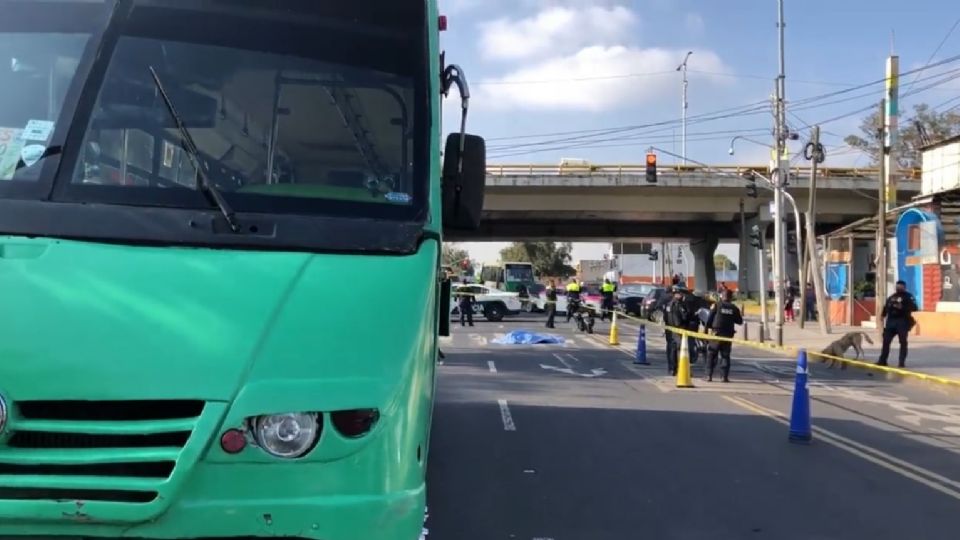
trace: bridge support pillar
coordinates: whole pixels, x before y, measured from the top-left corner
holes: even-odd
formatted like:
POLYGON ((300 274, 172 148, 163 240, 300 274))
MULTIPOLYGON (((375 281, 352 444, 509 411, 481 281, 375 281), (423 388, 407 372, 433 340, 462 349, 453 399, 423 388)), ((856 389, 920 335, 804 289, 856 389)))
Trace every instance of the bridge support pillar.
POLYGON ((765 238, 771 223, 756 216, 745 220, 745 237, 741 235, 740 239, 739 260, 739 271, 738 290, 752 298, 757 298, 761 295, 759 277, 760 271, 757 250, 750 244, 750 234, 754 226, 759 226, 765 238))
POLYGON ((717 287, 716 278, 716 271, 714 258, 719 242, 718 237, 709 237, 701 240, 691 240, 690 247, 694 261, 694 274, 696 277, 696 289, 704 291, 715 291, 717 287))

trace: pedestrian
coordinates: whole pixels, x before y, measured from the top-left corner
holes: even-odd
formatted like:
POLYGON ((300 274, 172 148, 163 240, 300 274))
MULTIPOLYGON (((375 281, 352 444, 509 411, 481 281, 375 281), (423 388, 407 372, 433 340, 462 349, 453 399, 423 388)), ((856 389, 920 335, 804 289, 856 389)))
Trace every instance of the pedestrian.
MULTIPOLYGON (((706 323, 707 331, 719 337, 732 338, 736 335, 736 326, 743 324, 742 314, 737 306, 732 303, 732 292, 728 290, 722 294, 719 302, 713 306, 706 323)), ((729 383, 729 376, 731 365, 731 359, 732 341, 711 341, 708 347, 708 381, 712 382, 719 355, 721 361, 720 364, 723 383, 729 383)))
POLYGON ((816 312, 816 292, 812 284, 808 283, 806 285, 805 294, 806 298, 805 315, 807 321, 817 321, 816 312))
POLYGON ((465 286, 458 294, 458 306, 460 313, 460 323, 463 328, 468 323, 470 327, 474 326, 473 316, 474 298, 474 294, 467 291, 465 286))
POLYGON ((908 352, 908 335, 916 323, 913 313, 919 310, 912 294, 908 292, 904 281, 897 281, 896 286, 896 292, 888 298, 881 312, 881 317, 884 322, 882 349, 877 365, 886 367, 893 338, 898 336, 899 342, 899 358, 898 367, 904 368, 908 352))
POLYGON ((602 302, 601 300, 601 321, 604 321, 607 315, 609 314, 612 320, 614 305, 614 294, 616 290, 616 286, 606 277, 601 287, 602 302))
POLYGON ((789 278, 786 282, 784 289, 784 295, 785 301, 784 310, 785 320, 788 322, 794 322, 795 320, 794 305, 796 298, 795 288, 789 278))
POLYGON ((581 289, 581 285, 574 276, 570 281, 566 287, 567 308, 566 311, 566 322, 569 323, 574 314, 575 311, 579 309, 581 297, 580 298, 581 289))
POLYGON ((558 298, 555 281, 552 278, 548 283, 546 290, 546 307, 547 317, 546 328, 555 328, 555 317, 557 309, 557 304, 558 298))

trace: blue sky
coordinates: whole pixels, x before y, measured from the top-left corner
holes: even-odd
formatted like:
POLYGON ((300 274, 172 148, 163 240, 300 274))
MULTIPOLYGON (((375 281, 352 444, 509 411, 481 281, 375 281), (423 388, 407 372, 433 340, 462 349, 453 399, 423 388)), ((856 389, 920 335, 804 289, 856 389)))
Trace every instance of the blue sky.
MULTIPOLYGON (((440 0, 441 11, 449 17, 449 29, 442 38, 449 62, 459 63, 469 76, 474 94, 469 129, 488 138, 491 163, 558 163, 561 158, 581 158, 597 163, 640 163, 649 145, 680 153, 680 74, 674 71, 687 51, 694 51, 689 61, 688 157, 712 164, 767 163, 770 149, 747 142, 738 141, 736 156, 727 155, 731 137, 739 134, 769 143, 772 116, 767 106, 778 70, 776 0, 440 0), (609 135, 590 131, 658 123, 666 123, 609 135), (728 118, 703 120, 716 115, 728 118)), ((812 98, 881 80, 892 42, 903 72, 960 54, 960 27, 933 54, 960 16, 960 6, 949 0, 805 0, 786 0, 786 84, 790 125, 806 140, 806 125, 844 116, 823 126, 829 166, 866 166, 867 158, 843 146, 842 137, 855 132, 863 113, 852 114, 883 98, 882 82, 829 97, 812 98)), ((949 80, 960 61, 904 76, 900 85, 918 93, 902 98, 901 111, 921 101, 944 109, 960 104, 960 77, 949 80)), ((457 116, 448 113, 446 127, 451 130, 457 116)), ((448 100, 445 110, 455 113, 456 100, 448 100)), ((661 155, 661 164, 673 159, 661 155)))

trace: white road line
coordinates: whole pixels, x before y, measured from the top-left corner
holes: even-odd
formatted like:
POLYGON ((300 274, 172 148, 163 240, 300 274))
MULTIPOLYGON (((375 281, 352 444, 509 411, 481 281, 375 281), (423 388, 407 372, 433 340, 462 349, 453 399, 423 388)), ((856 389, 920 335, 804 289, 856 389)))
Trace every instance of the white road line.
POLYGON ((498 402, 500 408, 504 430, 507 431, 516 431, 516 427, 513 420, 506 400, 500 399, 498 402))
MULTIPOLYGON (((950 488, 958 486, 957 482, 932 471, 897 458, 880 450, 847 438, 828 430, 814 426, 812 430, 818 434, 820 440, 870 462, 929 487, 953 498, 960 500, 960 491, 950 488)), ((786 426, 790 425, 789 420, 779 412, 771 410, 744 398, 732 396, 722 396, 727 400, 748 410, 771 418, 786 426)))
POLYGON ((495 365, 494 361, 488 361, 488 366, 490 373, 497 373, 497 369, 495 365))
POLYGON ((568 369, 572 369, 572 367, 570 363, 559 353, 553 353, 554 356, 568 369))

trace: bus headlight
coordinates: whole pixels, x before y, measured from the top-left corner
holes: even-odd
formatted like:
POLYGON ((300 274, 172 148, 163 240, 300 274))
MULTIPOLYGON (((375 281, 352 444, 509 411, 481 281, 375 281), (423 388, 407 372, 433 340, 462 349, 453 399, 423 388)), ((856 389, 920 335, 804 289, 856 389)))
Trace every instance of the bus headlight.
POLYGON ((276 457, 292 459, 302 457, 312 450, 316 444, 321 431, 320 416, 316 413, 285 413, 287 414, 267 415, 257 417, 252 420, 253 433, 256 443, 268 453, 276 457))

